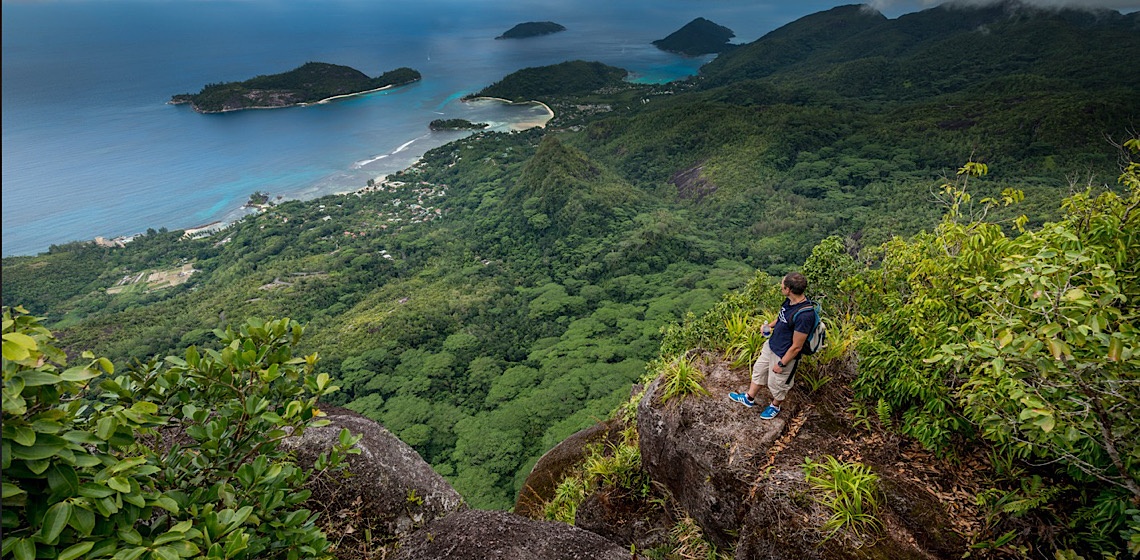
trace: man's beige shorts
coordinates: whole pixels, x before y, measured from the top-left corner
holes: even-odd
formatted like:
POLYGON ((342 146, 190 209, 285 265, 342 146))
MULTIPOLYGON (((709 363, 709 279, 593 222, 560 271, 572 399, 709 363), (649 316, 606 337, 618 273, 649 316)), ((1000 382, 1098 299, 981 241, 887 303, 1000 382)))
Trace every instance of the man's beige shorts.
POLYGON ((782 373, 776 373, 771 370, 780 359, 770 348, 769 342, 765 342, 760 356, 752 367, 752 382, 758 385, 767 386, 774 400, 781 401, 785 399, 793 384, 791 377, 798 359, 794 359, 784 367, 782 373))

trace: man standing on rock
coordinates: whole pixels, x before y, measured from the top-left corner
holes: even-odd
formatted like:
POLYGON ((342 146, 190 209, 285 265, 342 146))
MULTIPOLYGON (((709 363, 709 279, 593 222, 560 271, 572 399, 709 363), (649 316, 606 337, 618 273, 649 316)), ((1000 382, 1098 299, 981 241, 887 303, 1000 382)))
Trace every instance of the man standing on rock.
POLYGON ((756 406, 755 398, 761 386, 768 386, 773 399, 760 415, 762 419, 773 419, 780 413, 780 406, 793 384, 793 377, 799 354, 815 322, 815 313, 812 302, 804 295, 807 285, 805 275, 792 271, 781 280, 781 291, 786 297, 776 319, 761 327, 764 335, 772 334, 764 345, 760 356, 753 365, 750 385, 746 393, 729 393, 729 398, 748 407, 756 406))

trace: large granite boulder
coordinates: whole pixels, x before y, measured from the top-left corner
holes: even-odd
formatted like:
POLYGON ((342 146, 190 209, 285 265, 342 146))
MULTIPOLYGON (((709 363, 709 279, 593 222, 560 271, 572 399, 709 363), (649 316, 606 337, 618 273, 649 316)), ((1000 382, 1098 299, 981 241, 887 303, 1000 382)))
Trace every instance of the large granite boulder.
MULTIPOLYGON (((661 376, 651 384, 639 404, 637 413, 640 449, 643 467, 654 480, 664 485, 680 505, 703 529, 707 537, 719 547, 730 547, 735 543, 745 512, 745 500, 758 475, 757 466, 765 461, 770 444, 784 433, 789 419, 799 412, 800 395, 794 392, 785 400, 781 415, 767 422, 759 418, 761 407, 747 408, 728 399, 727 394, 747 389, 750 374, 747 369, 732 370, 727 364, 708 354, 709 364, 699 357, 695 363, 705 372, 704 386, 709 395, 691 395, 662 402, 663 389, 661 376)), ((767 403, 771 396, 765 390, 756 399, 761 403, 767 403)))
POLYGON ((375 421, 348 409, 326 406, 321 408, 331 423, 323 427, 307 429, 301 438, 287 438, 283 444, 295 451, 298 463, 308 469, 319 455, 335 445, 342 429, 347 428, 351 433, 363 436, 356 445, 361 451, 360 455, 348 455, 348 478, 314 481, 311 501, 324 507, 327 512, 351 512, 352 516, 360 519, 380 538, 406 535, 419 526, 465 507, 464 501, 457 491, 412 449, 375 421))
MULTIPOLYGON (((913 475, 883 441, 865 441, 866 432, 856 429, 847 410, 850 400, 841 383, 832 383, 812 394, 801 388, 793 389, 776 420, 759 419, 760 407, 747 408, 726 398, 729 391, 739 391, 747 385, 749 372, 743 368, 733 370, 715 356, 709 355, 696 361, 706 376, 703 385, 710 393, 661 402, 661 378, 651 384, 637 411, 643 467, 656 481, 664 485, 684 510, 701 526, 707 538, 719 547, 735 547, 737 559, 908 559, 959 558, 966 550, 965 540, 955 531, 945 508, 930 491, 912 481, 913 475), (829 514, 805 479, 804 464, 808 457, 819 462, 827 455, 866 466, 881 479, 878 492, 882 506, 875 515, 881 525, 864 536, 845 529, 829 535, 822 527, 829 514)), ((757 399, 764 404, 771 397, 765 392, 757 399)), ((843 376, 842 372, 828 370, 829 375, 843 376)))
POLYGON ((577 432, 561 442, 541 456, 532 469, 519 493, 513 511, 518 514, 534 519, 543 519, 543 506, 553 498, 558 485, 588 454, 587 447, 593 444, 616 445, 621 441, 621 433, 625 428, 625 424, 616 418, 605 422, 601 422, 577 432))
POLYGON ((606 539, 588 531, 558 522, 531 520, 508 512, 479 510, 465 510, 434 521, 401 541, 395 560, 629 560, 630 553, 606 539))

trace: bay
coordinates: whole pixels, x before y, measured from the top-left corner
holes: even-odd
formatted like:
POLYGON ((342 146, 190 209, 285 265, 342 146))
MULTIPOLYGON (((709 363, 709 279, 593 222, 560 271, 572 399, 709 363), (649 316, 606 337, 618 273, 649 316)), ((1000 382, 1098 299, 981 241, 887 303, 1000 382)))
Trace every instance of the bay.
POLYGON ((600 0, 496 2, 477 0, 366 1, 362 0, 128 1, 4 2, 3 7, 3 154, 3 255, 31 254, 67 241, 135 234, 151 227, 177 229, 240 217, 249 194, 260 189, 276 197, 305 199, 360 188, 369 179, 407 167, 426 151, 469 133, 428 131, 427 123, 436 118, 460 118, 493 123, 497 131, 534 118, 535 107, 463 102, 459 99, 521 68, 578 59, 595 60, 631 70, 633 81, 662 82, 693 75, 711 57, 687 58, 657 50, 650 44, 700 15, 733 29, 742 43, 803 15, 831 7, 835 2, 776 2, 673 0, 612 2, 600 0), (373 76, 404 65, 421 71, 424 79, 412 85, 314 106, 205 115, 165 103, 176 93, 196 92, 206 84, 287 71, 309 60, 349 65, 373 76), (567 26, 565 33, 521 40, 493 40, 516 22, 552 20, 567 26))

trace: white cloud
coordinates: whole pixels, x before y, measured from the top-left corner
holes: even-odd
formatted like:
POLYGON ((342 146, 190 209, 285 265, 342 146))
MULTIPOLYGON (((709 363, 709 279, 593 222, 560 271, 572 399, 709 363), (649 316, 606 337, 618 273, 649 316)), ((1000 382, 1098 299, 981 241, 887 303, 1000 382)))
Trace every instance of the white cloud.
MULTIPOLYGON (((1128 12, 1140 9, 1140 0, 1021 0, 1022 3, 1041 7, 1055 8, 1060 7, 1083 8, 1103 8, 1119 10, 1128 12)), ((913 7, 917 4, 920 8, 927 8, 946 3, 973 5, 980 5, 996 3, 1001 0, 954 0, 950 2, 945 2, 938 0, 871 0, 867 2, 871 7, 883 12, 896 11, 901 7, 913 7)))

